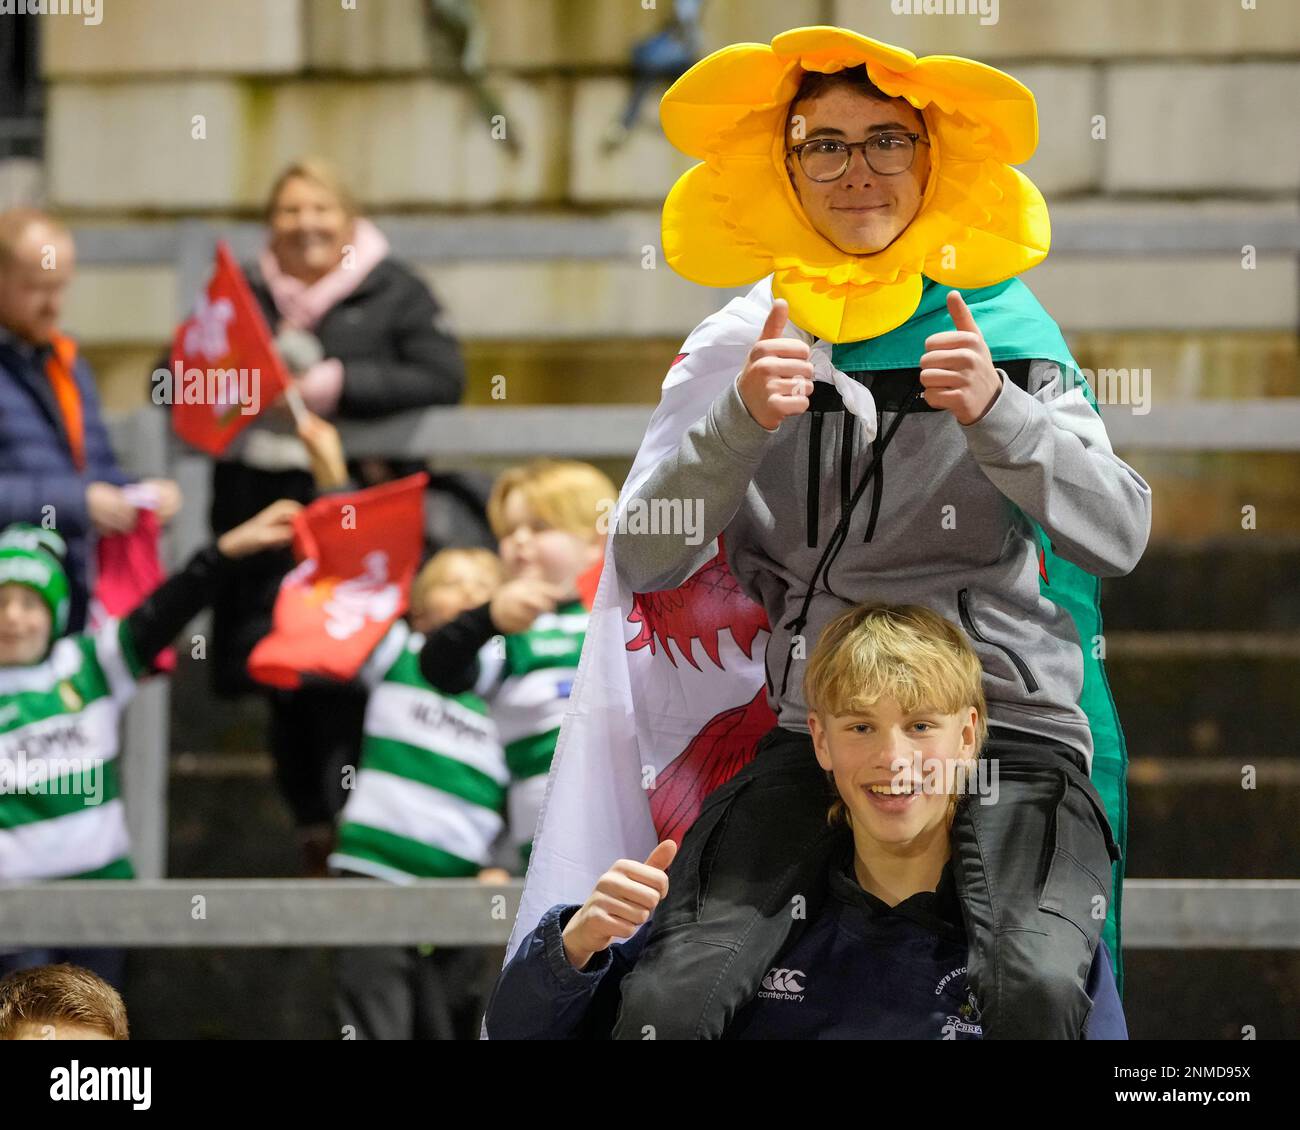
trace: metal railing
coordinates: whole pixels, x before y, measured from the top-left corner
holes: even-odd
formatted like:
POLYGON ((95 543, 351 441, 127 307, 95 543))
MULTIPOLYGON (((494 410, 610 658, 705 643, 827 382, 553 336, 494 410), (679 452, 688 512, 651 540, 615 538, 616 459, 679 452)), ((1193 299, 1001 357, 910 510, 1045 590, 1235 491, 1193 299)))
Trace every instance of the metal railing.
MULTIPOLYGON (((500 945, 507 942, 523 886, 517 881, 492 887, 473 880, 420 881, 403 886, 370 880, 220 879, 54 882, 36 885, 0 884, 4 944, 20 946, 91 946, 211 948, 238 947, 319 947, 385 945, 500 945)), ((1288 950, 1300 949, 1300 880, 1128 880, 1124 888, 1124 948, 1128 950, 1257 949, 1288 950)))

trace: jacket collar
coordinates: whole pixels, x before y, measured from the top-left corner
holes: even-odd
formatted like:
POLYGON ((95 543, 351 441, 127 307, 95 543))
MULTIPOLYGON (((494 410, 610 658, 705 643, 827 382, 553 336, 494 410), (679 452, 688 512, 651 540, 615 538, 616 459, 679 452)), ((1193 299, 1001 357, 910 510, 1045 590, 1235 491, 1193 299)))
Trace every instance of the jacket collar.
POLYGON ((21 338, 0 324, 0 346, 15 354, 28 364, 36 364, 44 352, 49 350, 49 346, 37 346, 21 338))
POLYGON ((943 937, 956 938, 965 936, 960 904, 957 895, 951 860, 945 863, 936 891, 917 892, 893 907, 863 889, 858 882, 854 870, 854 851, 851 838, 846 848, 834 858, 829 875, 829 892, 832 898, 855 909, 874 923, 892 916, 907 919, 943 937))
POLYGON ((49 420, 65 445, 69 444, 64 420, 56 402, 53 389, 45 371, 45 361, 52 347, 33 345, 0 326, 0 367, 9 373, 15 382, 26 391, 49 420))

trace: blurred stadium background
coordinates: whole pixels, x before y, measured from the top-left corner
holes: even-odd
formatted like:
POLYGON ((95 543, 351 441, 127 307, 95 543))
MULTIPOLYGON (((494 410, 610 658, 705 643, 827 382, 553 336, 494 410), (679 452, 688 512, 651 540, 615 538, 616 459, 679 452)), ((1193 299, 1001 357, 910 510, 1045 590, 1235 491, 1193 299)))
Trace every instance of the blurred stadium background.
MULTIPOLYGON (((206 534, 203 462, 164 443, 147 403, 151 367, 204 281, 217 234, 246 254, 258 245, 260 210, 273 175, 294 158, 313 153, 333 160, 395 247, 428 278, 468 354, 467 405, 490 406, 492 377, 507 376, 509 409, 549 405, 576 445, 620 483, 667 366, 685 334, 729 296, 685 283, 658 259, 658 206, 688 162, 664 141, 654 112, 665 81, 654 81, 626 138, 614 129, 633 90, 632 52, 671 18, 672 0, 648 8, 639 0, 356 0, 106 0, 99 26, 70 17, 0 17, 0 205, 41 204, 73 225, 80 263, 65 322, 91 360, 133 469, 177 473, 187 493, 186 517, 172 533, 172 559, 206 534), (497 100, 510 143, 491 140, 479 107, 497 100), (207 138, 192 139, 192 116, 202 114, 207 138), (604 419, 588 414, 596 406, 628 406, 604 419)), ((1001 0, 995 25, 970 15, 897 15, 889 0, 705 0, 698 32, 703 51, 815 23, 839 24, 915 51, 973 56, 1013 73, 1038 96, 1042 142, 1025 171, 1047 194, 1055 230, 1051 258, 1026 277, 1087 368, 1150 369, 1153 407, 1143 416, 1117 405, 1104 411, 1117 449, 1155 489, 1153 542, 1135 573, 1104 584, 1109 670, 1131 754, 1129 876, 1141 879, 1297 879, 1300 797, 1300 345, 1300 143, 1300 6, 1275 0, 1001 0), (1258 788, 1242 789, 1244 765, 1257 767, 1258 788), (1255 507, 1257 529, 1242 528, 1245 507, 1255 507)), ((209 698, 202 674, 187 661, 137 718, 126 771, 145 875, 193 878, 290 876, 297 872, 291 825, 272 784, 257 703, 234 710, 209 698)), ((1231 911, 1242 939, 1270 935, 1274 948, 1130 949, 1126 1004, 1134 1037, 1239 1039, 1248 1025, 1262 1038, 1300 1036, 1300 928, 1279 894, 1231 911)), ((125 995, 139 1037, 333 1037, 324 950, 308 948, 136 949, 125 995)), ((503 466, 533 429, 518 418, 453 449, 423 450, 441 466, 503 466)))

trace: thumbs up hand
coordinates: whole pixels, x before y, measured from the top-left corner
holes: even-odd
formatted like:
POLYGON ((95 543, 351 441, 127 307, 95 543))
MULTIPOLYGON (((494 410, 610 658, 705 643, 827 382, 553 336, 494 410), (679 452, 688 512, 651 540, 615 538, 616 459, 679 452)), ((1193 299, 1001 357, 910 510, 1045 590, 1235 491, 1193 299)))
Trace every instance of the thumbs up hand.
POLYGON ((563 931, 563 944, 570 963, 579 970, 584 968, 594 954, 603 951, 617 938, 628 939, 646 922, 657 905, 668 893, 667 868, 677 853, 677 844, 671 840, 665 840, 656 846, 644 863, 621 858, 599 879, 590 897, 570 919, 563 931))
POLYGON ((1002 378, 995 368, 987 345, 969 309, 960 293, 952 289, 946 298, 955 329, 930 335, 926 340, 926 351, 920 359, 920 380, 925 390, 924 399, 931 407, 948 411, 965 427, 983 418, 1000 394, 1002 378))
POLYGON ((800 339, 783 336, 788 320, 789 308, 785 300, 779 298, 773 305, 760 334, 737 381, 738 390, 750 416, 768 431, 775 431, 785 418, 802 413, 808 410, 814 375, 810 346, 800 339))

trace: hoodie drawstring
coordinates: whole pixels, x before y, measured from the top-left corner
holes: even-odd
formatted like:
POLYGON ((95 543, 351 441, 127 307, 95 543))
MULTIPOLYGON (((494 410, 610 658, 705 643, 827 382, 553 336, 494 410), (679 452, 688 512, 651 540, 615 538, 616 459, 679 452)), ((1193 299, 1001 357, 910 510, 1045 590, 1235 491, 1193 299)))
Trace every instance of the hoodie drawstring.
POLYGON ((807 616, 819 579, 826 574, 846 539, 853 511, 879 467, 886 451, 903 419, 923 396, 924 389, 917 380, 917 385, 902 406, 874 452, 870 462, 846 506, 842 510, 840 520, 832 534, 811 578, 798 615, 782 626, 792 632, 792 639, 787 649, 787 655, 779 695, 784 698, 793 658, 793 637, 801 633, 807 621, 807 616))

